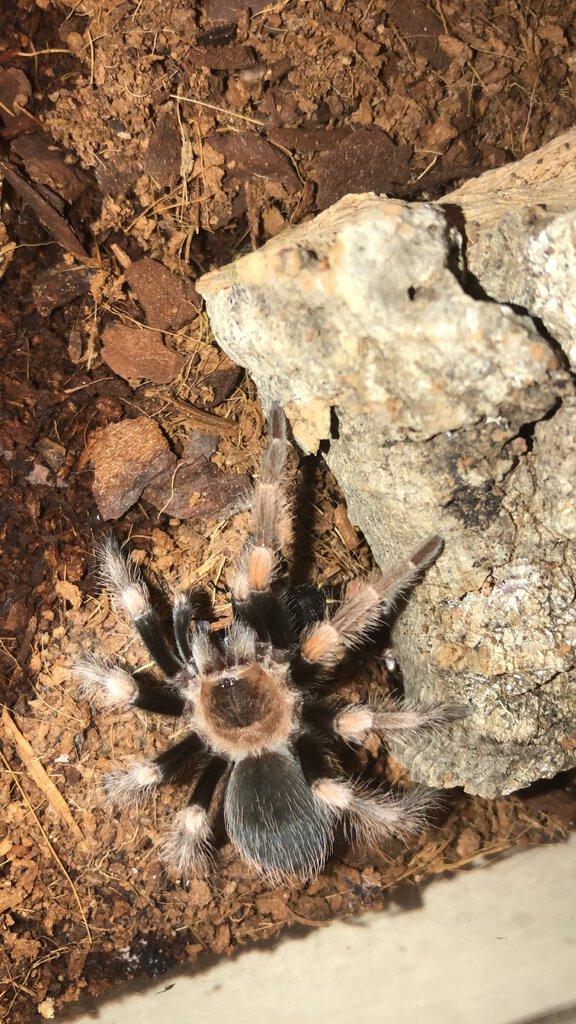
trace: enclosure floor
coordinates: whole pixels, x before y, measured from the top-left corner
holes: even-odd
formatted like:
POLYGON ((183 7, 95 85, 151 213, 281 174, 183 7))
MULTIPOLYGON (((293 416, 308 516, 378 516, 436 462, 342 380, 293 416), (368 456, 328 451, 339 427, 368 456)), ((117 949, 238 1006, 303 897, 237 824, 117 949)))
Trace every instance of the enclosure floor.
MULTIPOLYGON (((275 950, 250 952, 231 960, 224 960, 207 972, 191 977, 180 971, 135 992, 135 985, 123 987, 122 997, 101 1005, 90 1003, 92 1012, 98 1007, 98 1023, 152 1024, 185 1019, 193 1006, 195 1024, 227 1020, 242 1024, 273 1020, 278 1024, 361 1021, 365 1024, 402 1021, 423 1024, 528 1024, 576 1021, 576 973, 573 968, 576 930, 573 895, 576 883, 576 835, 567 844, 542 847, 486 867, 478 866, 439 882, 427 890, 423 907, 406 912, 367 914, 362 919, 336 923, 309 933, 304 939, 283 941, 275 950)), ((95 1018, 88 1014, 73 1018, 76 1024, 87 1024, 95 1018)))

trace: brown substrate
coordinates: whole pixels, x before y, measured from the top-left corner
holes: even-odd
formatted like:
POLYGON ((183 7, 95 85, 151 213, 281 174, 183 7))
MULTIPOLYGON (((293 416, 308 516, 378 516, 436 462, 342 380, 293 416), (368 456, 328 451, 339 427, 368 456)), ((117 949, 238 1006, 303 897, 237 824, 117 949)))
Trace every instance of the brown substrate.
MULTIPOLYGON (((243 532, 244 514, 231 516, 260 452, 263 419, 252 387, 211 342, 193 285, 195 277, 353 191, 373 190, 412 199, 436 197, 466 178, 530 152, 574 123, 569 74, 575 36, 573 3, 432 3, 254 2, 251 16, 234 0, 191 3, 20 1, 4 12, 0 53, 0 177, 4 177, 0 231, 2 391, 0 430, 1 542, 0 601, 3 692, 0 847, 1 991, 5 1016, 16 1024, 76 998, 80 991, 103 992, 116 978, 160 973, 178 961, 195 962, 276 936, 288 925, 308 925, 385 906, 400 882, 416 885, 480 857, 561 837, 574 817, 574 800, 562 782, 550 793, 487 802, 452 793, 442 821, 407 847, 351 854, 342 843, 321 877, 302 889, 273 889, 255 880, 225 844, 209 878, 184 885, 165 876, 158 858, 157 839, 185 794, 166 790, 137 817, 102 810, 99 783, 112 762, 164 749, 172 729, 142 716, 92 713, 75 695, 70 666, 80 651, 95 648, 143 665, 143 652, 100 594, 91 571, 93 540, 109 515, 158 585, 196 580, 211 586, 219 619, 228 615, 224 572, 243 532), (138 456, 143 466, 137 487, 125 464, 138 456)), ((297 543, 304 573, 312 555, 318 582, 332 584, 370 568, 370 554, 349 524, 334 478, 306 460, 298 473, 311 543, 297 543)), ((373 659, 344 691, 355 698, 386 683, 380 660, 373 659)), ((373 751, 364 761, 393 782, 399 768, 373 751)))

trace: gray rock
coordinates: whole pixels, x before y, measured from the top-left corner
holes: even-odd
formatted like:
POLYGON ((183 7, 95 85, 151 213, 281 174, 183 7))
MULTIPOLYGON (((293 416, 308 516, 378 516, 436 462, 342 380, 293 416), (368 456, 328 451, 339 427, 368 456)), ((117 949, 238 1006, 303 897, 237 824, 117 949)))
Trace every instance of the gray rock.
POLYGON ((507 792, 576 764, 575 617, 575 391, 559 346, 542 335, 531 318, 469 291, 462 242, 452 211, 430 204, 413 205, 367 195, 348 196, 312 221, 285 232, 257 251, 199 281, 217 340, 234 361, 248 368, 266 406, 276 399, 285 405, 296 439, 309 452, 329 438, 328 462, 346 494, 350 518, 364 531, 380 567, 408 552, 427 534, 440 531, 446 542, 445 552, 399 614, 392 632, 408 695, 471 704, 474 713, 445 733, 395 750, 416 780, 487 795, 507 792))

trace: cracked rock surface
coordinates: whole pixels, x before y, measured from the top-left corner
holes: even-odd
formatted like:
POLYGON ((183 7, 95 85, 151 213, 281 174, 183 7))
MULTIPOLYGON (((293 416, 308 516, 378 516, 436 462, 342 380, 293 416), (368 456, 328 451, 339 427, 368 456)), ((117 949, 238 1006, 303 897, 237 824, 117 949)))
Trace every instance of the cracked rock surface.
MULTIPOLYGON (((503 304, 514 280, 509 230, 496 302, 472 286, 462 232, 452 205, 410 204, 369 195, 348 196, 313 220, 280 234, 261 249, 199 281, 218 343, 254 377, 265 405, 279 399, 287 409, 296 440, 309 452, 329 440, 326 458, 346 494, 350 517, 364 532, 380 567, 408 552, 428 533, 440 532, 447 543, 443 555, 397 617, 392 636, 408 695, 470 704, 474 712, 449 732, 395 750, 415 780, 486 795, 508 792, 576 764, 576 626, 574 598, 576 578, 576 394, 563 345, 568 332, 541 331, 529 314, 543 318, 547 295, 562 295, 563 281, 538 282, 538 308, 529 308, 530 287, 524 278, 525 314, 503 304)), ((512 211, 527 238, 535 224, 528 211, 534 196, 512 211)), ((559 221, 571 216, 564 205, 546 216, 546 231, 560 233, 559 221)), ((500 220, 490 228, 493 242, 512 207, 502 202, 500 220)), ((520 266, 527 249, 518 246, 520 266)))

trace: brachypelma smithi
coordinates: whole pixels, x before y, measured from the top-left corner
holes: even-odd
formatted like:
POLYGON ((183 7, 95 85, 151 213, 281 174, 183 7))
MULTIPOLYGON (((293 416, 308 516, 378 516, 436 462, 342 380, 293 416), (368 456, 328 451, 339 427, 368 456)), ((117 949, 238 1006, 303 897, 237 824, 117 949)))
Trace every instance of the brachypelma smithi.
POLYGON ((404 837, 420 829, 435 798, 425 789, 387 792, 346 777, 337 755, 340 744, 361 745, 373 733, 383 738, 438 726, 459 715, 459 710, 449 705, 415 705, 386 698, 374 703, 345 704, 331 693, 329 681, 344 660, 354 669, 353 653, 368 641, 398 600, 442 553, 441 537, 429 536, 410 556, 369 579, 353 579, 345 586, 341 602, 328 608, 324 592, 310 584, 290 585, 283 576, 283 554, 291 536, 291 517, 284 476, 287 451, 286 420, 278 405, 270 413, 270 438, 252 495, 249 531, 230 580, 233 623, 224 630, 211 629, 201 600, 191 591, 176 594, 172 610, 172 637, 168 640, 139 570, 123 557, 114 539, 105 540, 99 555, 103 583, 128 616, 166 680, 164 685, 137 679, 119 666, 92 654, 76 666, 82 694, 101 706, 138 709, 176 717, 187 731, 184 738, 157 757, 111 773, 104 782, 108 798, 117 805, 136 807, 162 783, 196 777, 187 806, 177 812, 163 847, 164 857, 181 877, 205 869, 212 856, 215 793, 222 799, 226 832, 239 853, 255 870, 273 880, 306 879, 320 870, 332 848, 336 828, 342 824, 351 840, 375 845, 393 836, 404 837))

